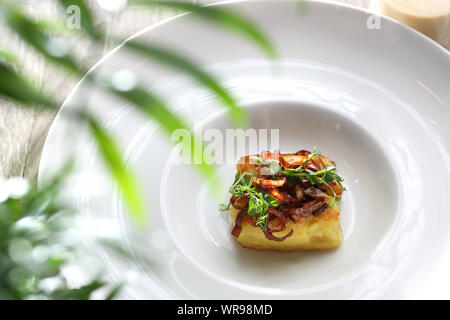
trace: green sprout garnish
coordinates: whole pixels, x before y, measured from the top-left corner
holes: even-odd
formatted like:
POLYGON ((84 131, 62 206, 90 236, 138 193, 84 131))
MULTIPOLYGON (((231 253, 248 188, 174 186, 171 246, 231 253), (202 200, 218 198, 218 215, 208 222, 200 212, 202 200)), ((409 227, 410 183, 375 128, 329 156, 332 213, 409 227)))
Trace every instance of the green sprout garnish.
POLYGON ((218 211, 223 212, 227 212, 230 208, 231 204, 230 203, 226 204, 222 204, 222 203, 218 205, 218 211))
POLYGON ((338 204, 339 201, 336 193, 329 183, 335 181, 339 184, 344 191, 346 190, 342 183, 345 180, 336 173, 336 168, 332 166, 326 168, 315 172, 311 170, 305 168, 306 163, 311 160, 315 156, 320 155, 320 150, 319 152, 315 147, 313 153, 308 156, 308 157, 302 165, 294 169, 287 169, 280 172, 288 177, 288 182, 293 183, 297 183, 301 180, 305 180, 309 181, 313 185, 320 185, 322 184, 332 191, 333 195, 333 199, 328 206, 333 207, 338 204))
MULTIPOLYGON (((252 185, 254 175, 248 172, 242 173, 238 171, 235 178, 235 181, 229 191, 234 197, 241 197, 246 196, 249 198, 247 214, 253 217, 257 217, 257 221, 256 223, 262 230, 267 231, 268 209, 272 207, 277 207, 280 203, 273 197, 265 192, 259 191, 254 187, 252 185)), ((229 209, 230 205, 227 206, 222 204, 218 207, 222 209, 221 211, 225 211, 229 209)))
MULTIPOLYGON (((339 197, 329 183, 336 181, 345 192, 346 188, 341 183, 345 180, 337 174, 335 166, 330 166, 322 170, 314 172, 306 167, 307 163, 314 157, 322 154, 315 146, 313 151, 299 167, 282 170, 279 161, 272 159, 268 160, 255 156, 250 157, 258 162, 257 163, 269 168, 269 172, 274 176, 278 174, 282 174, 286 176, 287 182, 293 184, 297 184, 303 181, 308 181, 314 186, 324 185, 333 193, 333 198, 328 206, 333 207, 339 203, 339 197)), ((245 196, 249 198, 247 214, 253 217, 257 217, 257 224, 262 230, 266 231, 268 227, 268 209, 279 206, 279 202, 269 194, 252 186, 254 175, 248 172, 241 173, 239 170, 235 175, 235 180, 229 191, 234 196, 238 198, 245 196)), ((230 207, 230 203, 227 205, 222 204, 218 207, 220 211, 227 211, 230 207)))
POLYGON ((296 172, 304 170, 305 165, 310 161, 313 157, 321 155, 321 152, 315 147, 314 146, 313 152, 309 155, 308 156, 304 163, 298 167, 294 169, 296 172))

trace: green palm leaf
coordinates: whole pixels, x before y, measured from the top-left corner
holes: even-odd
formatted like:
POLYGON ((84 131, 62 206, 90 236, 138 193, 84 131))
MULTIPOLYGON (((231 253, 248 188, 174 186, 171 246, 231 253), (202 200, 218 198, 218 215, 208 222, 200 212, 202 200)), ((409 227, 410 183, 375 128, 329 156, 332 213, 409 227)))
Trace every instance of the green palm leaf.
POLYGON ((57 41, 49 37, 43 30, 42 25, 32 21, 24 15, 16 7, 7 4, 3 16, 6 20, 7 25, 29 44, 42 54, 49 60, 55 63, 62 65, 73 73, 81 77, 87 72, 79 67, 76 63, 70 56, 65 46, 57 41))
POLYGON ((243 16, 231 10, 218 6, 204 6, 192 3, 180 1, 148 0, 131 0, 130 3, 152 6, 160 6, 180 10, 189 11, 196 15, 216 24, 222 25, 248 38, 261 48, 270 58, 274 59, 278 57, 277 51, 272 43, 264 33, 253 23, 243 16))
MULTIPOLYGON (((120 97, 135 104, 137 109, 155 120, 169 135, 179 128, 190 132, 187 124, 167 107, 164 102, 144 89, 139 87, 135 87, 126 91, 117 90, 110 82, 106 81, 102 83, 103 85, 120 97)), ((215 174, 215 170, 214 166, 207 164, 204 158, 203 150, 204 150, 203 142, 190 139, 189 143, 190 157, 191 162, 203 177, 209 181, 213 192, 217 192, 219 188, 218 182, 215 174)), ((191 133, 189 137, 194 137, 195 135, 191 133)))
POLYGON ((145 222, 147 217, 144 202, 140 194, 137 181, 132 173, 127 167, 123 159, 122 158, 120 150, 113 138, 107 134, 101 125, 90 115, 86 113, 81 113, 82 119, 86 120, 89 126, 91 132, 97 143, 103 157, 104 161, 117 182, 126 202, 130 209, 135 222, 142 226, 145 222))
POLYGON ((29 82, 19 75, 11 68, 1 62, 0 63, 0 94, 8 98, 18 101, 27 105, 39 105, 50 108, 55 108, 56 105, 49 99, 35 89, 33 87, 29 82))
POLYGON ((153 45, 148 45, 133 40, 125 43, 126 47, 149 56, 158 61, 171 67, 176 68, 190 75, 207 88, 208 88, 221 99, 224 104, 230 108, 231 117, 237 127, 245 127, 247 124, 246 114, 243 109, 238 106, 234 98, 229 94, 227 90, 223 88, 215 78, 208 73, 204 71, 197 65, 186 58, 180 55, 166 49, 153 45))
POLYGON ((10 63, 11 64, 16 65, 20 62, 19 61, 16 55, 12 52, 2 49, 0 49, 0 62, 2 61, 6 63, 10 63))

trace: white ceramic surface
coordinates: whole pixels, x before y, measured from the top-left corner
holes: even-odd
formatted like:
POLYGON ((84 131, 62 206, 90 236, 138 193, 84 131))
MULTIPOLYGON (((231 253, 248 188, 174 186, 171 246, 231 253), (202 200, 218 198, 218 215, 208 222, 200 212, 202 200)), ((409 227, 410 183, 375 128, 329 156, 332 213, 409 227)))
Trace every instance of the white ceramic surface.
MULTIPOLYGON (((218 202, 226 200, 211 198, 207 186, 190 167, 174 162, 174 148, 154 124, 138 114, 127 104, 81 82, 67 100, 50 131, 41 160, 39 179, 51 174, 69 155, 75 154, 80 166, 66 187, 66 196, 82 213, 79 220, 84 232, 113 236, 135 252, 141 252, 131 264, 92 244, 92 248, 102 257, 110 278, 118 280, 125 276, 131 284, 123 294, 128 298, 284 298, 303 299, 326 298, 450 298, 446 288, 450 283, 447 270, 450 266, 449 211, 450 181, 450 58, 448 52, 419 33, 382 17, 380 30, 366 28, 370 13, 350 7, 322 2, 309 2, 305 13, 300 12, 295 1, 240 1, 224 4, 249 16, 268 33, 281 53, 281 59, 274 64, 266 59, 255 47, 230 33, 185 15, 147 29, 135 36, 138 40, 158 42, 191 56, 220 77, 242 105, 248 107, 252 128, 280 129, 280 150, 293 151, 316 146, 335 161, 348 189, 343 198, 341 221, 345 239, 340 249, 331 252, 285 253, 249 251, 238 246, 230 235, 231 221, 216 209, 218 202), (84 105, 94 111, 122 144, 129 164, 135 168, 149 203, 150 221, 145 230, 137 231, 132 227, 117 191, 111 184, 92 142, 84 130, 65 120, 64 113, 77 105, 84 105)), ((231 127, 223 110, 211 94, 182 76, 130 53, 119 47, 99 63, 94 69, 134 69, 141 81, 164 98, 193 125, 224 130, 231 127)), ((234 178, 234 164, 226 164, 218 167, 225 186, 234 178)))

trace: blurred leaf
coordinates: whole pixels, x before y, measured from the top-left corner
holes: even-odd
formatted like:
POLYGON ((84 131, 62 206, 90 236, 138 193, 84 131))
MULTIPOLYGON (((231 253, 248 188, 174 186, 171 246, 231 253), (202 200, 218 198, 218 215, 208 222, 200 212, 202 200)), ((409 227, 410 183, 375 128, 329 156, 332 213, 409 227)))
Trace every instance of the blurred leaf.
POLYGON ((134 258, 130 253, 127 248, 126 248, 116 239, 101 237, 97 239, 97 242, 103 246, 104 248, 112 250, 115 254, 119 254, 122 257, 128 259, 134 259, 134 258))
POLYGON ((111 300, 115 299, 115 298, 118 294, 124 285, 120 284, 112 288, 105 298, 105 300, 111 300))
MULTIPOLYGON (((166 132, 170 136, 175 130, 182 129, 190 132, 188 125, 178 116, 169 109, 163 101, 148 91, 141 87, 136 86, 128 90, 120 90, 115 87, 111 80, 110 76, 106 77, 106 78, 99 80, 103 86, 113 93, 122 98, 133 103, 136 108, 152 119, 154 119, 166 132)), ((196 161, 192 161, 195 168, 199 171, 202 176, 210 182, 213 192, 217 192, 219 188, 214 166, 207 164, 203 156, 203 149, 204 151, 203 141, 195 141, 194 139, 190 139, 191 159, 196 159, 196 161)), ((192 132, 189 136, 196 137, 192 132)))
POLYGON ((40 105, 45 107, 54 108, 56 105, 42 94, 33 88, 29 82, 28 82, 9 67, 1 62, 0 63, 0 94, 25 104, 30 105, 40 105))
POLYGON ((135 86, 127 90, 122 90, 118 88, 112 83, 111 76, 107 76, 100 80, 102 85, 107 89, 119 97, 133 103, 140 111, 156 120, 158 124, 162 126, 169 135, 175 130, 181 128, 186 129, 187 127, 183 120, 181 119, 169 110, 164 102, 154 95, 142 87, 135 86))
POLYGON ((77 299, 92 299, 92 293, 98 289, 103 289, 107 298, 115 298, 122 285, 110 286, 97 275, 87 284, 79 288, 71 288, 67 274, 63 271, 64 267, 77 266, 77 261, 81 257, 75 249, 79 239, 70 235, 67 230, 73 223, 73 211, 60 207, 56 202, 63 183, 72 166, 73 161, 69 161, 50 179, 43 181, 40 188, 34 185, 24 189, 18 184, 27 182, 21 178, 13 178, 0 182, 0 189, 6 187, 2 190, 16 190, 0 201, 0 299, 77 299), (56 211, 49 214, 49 208, 55 208, 56 211))
POLYGON ((48 189, 50 190, 60 186, 67 177, 72 171, 74 167, 76 161, 72 158, 70 158, 63 164, 61 168, 59 168, 57 173, 52 176, 51 179, 39 190, 44 190, 48 189))
POLYGON ((49 19, 40 19, 36 21, 36 23, 42 31, 46 32, 50 32, 59 35, 68 35, 74 31, 69 29, 68 29, 62 21, 49 19))
POLYGON ((208 88, 220 98, 226 106, 230 108, 231 116, 236 126, 241 127, 245 127, 247 123, 246 114, 243 109, 239 107, 233 97, 229 94, 227 90, 223 88, 215 78, 203 70, 193 62, 186 58, 172 51, 150 44, 146 44, 132 40, 125 42, 125 46, 142 54, 147 55, 160 62, 169 66, 169 67, 176 68, 190 75, 207 88, 208 88))
POLYGON ((98 280, 94 280, 88 284, 77 289, 71 289, 57 290, 52 294, 52 298, 59 300, 89 300, 93 292, 98 289, 104 286, 106 284, 103 282, 98 280))
POLYGON ((0 64, 3 60, 3 62, 12 64, 16 65, 20 62, 19 61, 16 55, 12 52, 2 49, 0 49, 0 64))
POLYGON ((63 66, 78 76, 83 76, 86 70, 81 69, 70 56, 68 48, 66 47, 64 43, 58 41, 54 38, 49 37, 42 26, 26 17, 16 8, 14 6, 8 5, 3 15, 6 19, 6 22, 12 30, 18 34, 29 44, 51 61, 63 66))
POLYGON ((309 8, 309 3, 305 0, 297 0, 297 7, 300 14, 305 14, 305 13, 309 8))
POLYGON ((100 29, 95 26, 94 22, 93 15, 88 5, 85 0, 58 0, 62 6, 66 9, 73 5, 77 6, 80 9, 81 27, 83 30, 95 39, 99 41, 105 38, 100 29))
POLYGON ((278 54, 273 44, 263 32, 253 23, 245 17, 233 11, 220 6, 204 6, 192 3, 179 1, 149 0, 131 0, 130 3, 153 6, 161 6, 180 10, 189 11, 196 15, 206 19, 214 23, 222 25, 246 37, 251 40, 263 50, 264 50, 269 57, 273 59, 277 58, 278 54))
POLYGON ((87 122, 101 152, 101 154, 110 171, 114 177, 123 195, 126 202, 130 209, 131 216, 138 225, 143 225, 147 219, 144 203, 139 191, 140 189, 134 176, 128 169, 122 157, 118 147, 112 137, 109 136, 102 127, 92 116, 84 112, 82 116, 87 122))
POLYGON ((25 198, 26 200, 22 205, 27 214, 34 214, 39 211, 42 216, 44 216, 48 218, 66 209, 61 205, 57 201, 58 192, 62 187, 63 182, 72 170, 74 166, 74 159, 70 159, 64 163, 64 164, 52 178, 41 185, 41 187, 30 190, 25 198))

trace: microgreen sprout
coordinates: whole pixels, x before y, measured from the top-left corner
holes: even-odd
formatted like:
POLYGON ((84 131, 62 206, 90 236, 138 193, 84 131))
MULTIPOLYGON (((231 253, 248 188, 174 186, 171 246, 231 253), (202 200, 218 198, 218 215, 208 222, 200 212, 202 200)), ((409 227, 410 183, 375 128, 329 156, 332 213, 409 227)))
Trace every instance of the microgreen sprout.
MULTIPOLYGON (((254 175, 248 172, 242 173, 238 171, 235 177, 235 181, 229 191, 233 196, 238 197, 248 196, 249 197, 247 215, 258 218, 256 223, 262 230, 267 231, 268 208, 275 207, 279 205, 278 201, 266 192, 258 191, 256 187, 252 187, 254 175)), ((219 211, 225 211, 229 209, 230 205, 227 206, 223 204, 219 206, 219 211)))
POLYGON ((309 154, 307 158, 302 165, 301 165, 295 169, 294 169, 296 172, 304 170, 305 165, 313 158, 313 157, 318 156, 322 153, 315 147, 314 146, 313 152, 310 154, 309 154))
MULTIPOLYGON (((336 173, 336 167, 332 166, 326 168, 315 172, 309 169, 304 168, 306 162, 312 158, 308 157, 306 161, 300 166, 294 169, 287 169, 282 171, 283 175, 301 180, 305 180, 309 181, 313 185, 325 185, 333 194, 333 199, 330 204, 330 208, 338 204, 338 196, 335 191, 330 185, 329 182, 335 181, 341 186, 343 190, 346 190, 341 183, 345 180, 336 173)), ((315 153, 314 151, 311 155, 315 153)))
POLYGON ((230 203, 226 204, 222 204, 222 203, 218 205, 218 211, 223 212, 227 212, 230 208, 231 204, 230 203))

